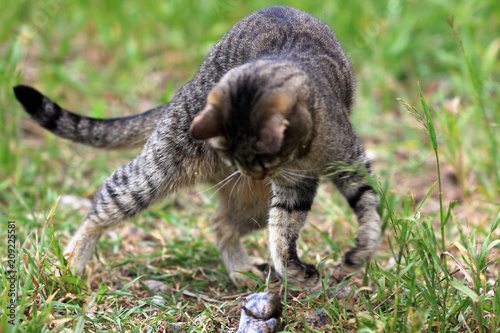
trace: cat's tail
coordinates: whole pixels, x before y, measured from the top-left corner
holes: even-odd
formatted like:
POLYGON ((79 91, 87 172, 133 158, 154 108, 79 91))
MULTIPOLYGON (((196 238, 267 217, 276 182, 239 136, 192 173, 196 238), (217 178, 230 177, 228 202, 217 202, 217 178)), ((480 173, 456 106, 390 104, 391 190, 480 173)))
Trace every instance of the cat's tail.
POLYGON ((140 146, 144 144, 153 131, 165 108, 164 106, 153 109, 137 115, 124 117, 101 119, 81 116, 64 109, 48 98, 33 88, 23 85, 19 85, 13 88, 17 100, 22 104, 24 108, 39 125, 59 136, 73 141, 104 149, 119 149, 140 146))

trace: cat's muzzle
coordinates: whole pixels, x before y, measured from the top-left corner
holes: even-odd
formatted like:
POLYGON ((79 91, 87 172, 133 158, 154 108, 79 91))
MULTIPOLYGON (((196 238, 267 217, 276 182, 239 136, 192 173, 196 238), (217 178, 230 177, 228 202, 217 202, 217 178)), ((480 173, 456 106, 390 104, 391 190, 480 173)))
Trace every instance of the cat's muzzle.
POLYGON ((259 171, 255 171, 241 170, 241 173, 246 176, 250 177, 257 180, 262 180, 267 177, 267 173, 263 170, 259 171))

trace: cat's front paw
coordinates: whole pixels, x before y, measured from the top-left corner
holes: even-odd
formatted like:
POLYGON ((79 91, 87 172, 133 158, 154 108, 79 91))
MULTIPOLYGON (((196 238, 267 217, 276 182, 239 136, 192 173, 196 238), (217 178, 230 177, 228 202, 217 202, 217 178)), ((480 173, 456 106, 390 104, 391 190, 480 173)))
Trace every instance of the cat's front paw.
MULTIPOLYGON (((380 238, 375 236, 371 237, 365 237, 361 238, 359 235, 356 239, 356 246, 345 253, 343 261, 342 269, 345 274, 350 275, 354 273, 358 272, 364 268, 366 264, 374 255, 378 249, 380 240, 380 238)), ((372 233, 372 235, 378 235, 380 232, 376 233, 372 233)))
POLYGON ((313 289, 319 286, 320 282, 320 275, 315 266, 303 262, 299 260, 292 260, 288 262, 288 266, 286 272, 288 282, 299 284, 303 286, 307 289, 313 289))
POLYGON ((355 240, 355 246, 345 253, 343 263, 343 270, 345 274, 350 275, 363 269, 368 261, 375 255, 379 247, 381 235, 381 225, 380 218, 375 208, 364 212, 359 219, 360 221, 364 221, 364 223, 360 223, 360 227, 355 240))
POLYGON ((365 267, 367 259, 360 256, 356 248, 353 248, 345 253, 342 265, 342 270, 345 274, 349 275, 360 271, 365 267))

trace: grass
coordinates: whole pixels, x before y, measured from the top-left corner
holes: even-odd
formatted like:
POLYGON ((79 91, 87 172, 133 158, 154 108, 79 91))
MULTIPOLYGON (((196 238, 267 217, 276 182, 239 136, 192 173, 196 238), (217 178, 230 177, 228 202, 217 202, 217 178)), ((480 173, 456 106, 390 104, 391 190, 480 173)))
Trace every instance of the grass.
MULTIPOLYGON (((208 221, 216 206, 208 193, 181 196, 159 203, 121 228, 102 237, 96 257, 81 279, 65 274, 58 278, 55 266, 61 250, 85 214, 87 202, 110 172, 133 157, 137 152, 104 152, 80 146, 57 138, 33 125, 14 99, 11 87, 19 83, 32 84, 67 108, 96 117, 132 114, 167 101, 193 74, 212 44, 241 17, 270 3, 262 0, 187 0, 126 2, 110 1, 71 2, 59 0, 48 2, 0 2, 0 149, 0 239, 8 241, 8 220, 15 221, 16 249, 16 292, 15 325, 8 324, 9 316, 0 315, 0 332, 161 332, 169 325, 191 332, 235 331, 239 319, 238 297, 252 291, 234 288, 219 258, 208 221)), ((280 330, 284 332, 316 332, 306 326, 306 317, 323 308, 334 323, 319 330, 335 332, 500 332, 500 302, 498 268, 500 185, 499 129, 500 53, 500 2, 492 0, 439 1, 305 2, 296 0, 287 3, 314 14, 333 27, 352 60, 358 79, 358 97, 352 119, 372 158, 382 196, 384 235, 378 258, 370 264, 365 274, 348 281, 355 295, 343 300, 332 297, 343 285, 333 283, 331 268, 353 242, 356 222, 348 206, 330 184, 322 187, 299 246, 303 257, 319 265, 325 278, 323 288, 311 294, 285 284, 287 303, 280 330)), ((0 314, 10 302, 9 247, 1 247, 0 314)), ((266 259, 266 231, 247 237, 246 243, 253 255, 266 259)), ((261 283, 255 290, 267 288, 261 283)))

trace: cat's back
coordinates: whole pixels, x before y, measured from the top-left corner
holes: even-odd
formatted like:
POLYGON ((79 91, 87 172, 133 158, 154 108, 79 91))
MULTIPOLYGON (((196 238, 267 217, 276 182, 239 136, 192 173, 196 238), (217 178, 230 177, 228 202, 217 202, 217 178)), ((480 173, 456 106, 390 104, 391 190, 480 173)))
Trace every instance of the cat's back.
POLYGON ((232 68, 247 62, 264 58, 291 59, 300 62, 313 78, 319 86, 334 90, 344 101, 349 109, 352 103, 354 87, 354 78, 350 62, 335 34, 330 27, 319 19, 298 9, 286 6, 276 6, 262 9, 248 15, 240 21, 222 37, 212 50, 207 61, 218 69, 220 74, 223 74, 232 68))
POLYGON ((278 49, 285 45, 290 46, 299 43, 305 44, 318 43, 318 47, 325 46, 335 47, 340 46, 334 33, 331 28, 319 19, 312 15, 295 8, 286 6, 275 6, 262 9, 250 14, 235 25, 233 29, 237 31, 241 29, 240 36, 244 36, 248 34, 249 37, 258 40, 263 37, 268 38, 273 42, 282 42, 275 45, 278 49), (303 40, 304 36, 308 40, 303 40), (292 41, 287 39, 292 37, 292 41))
POLYGON ((338 40, 331 28, 313 15, 303 12, 298 9, 286 6, 276 6, 262 9, 250 14, 235 24, 221 40, 220 47, 229 51, 233 50, 238 52, 243 56, 252 58, 266 56, 299 56, 312 55, 320 53, 329 55, 344 53, 338 40))

